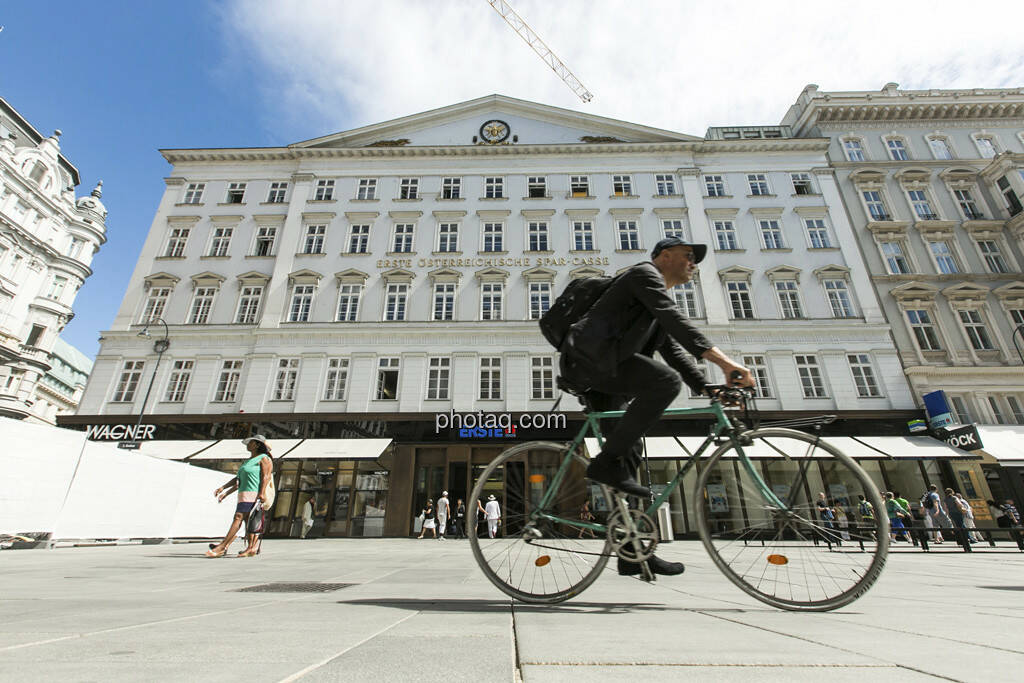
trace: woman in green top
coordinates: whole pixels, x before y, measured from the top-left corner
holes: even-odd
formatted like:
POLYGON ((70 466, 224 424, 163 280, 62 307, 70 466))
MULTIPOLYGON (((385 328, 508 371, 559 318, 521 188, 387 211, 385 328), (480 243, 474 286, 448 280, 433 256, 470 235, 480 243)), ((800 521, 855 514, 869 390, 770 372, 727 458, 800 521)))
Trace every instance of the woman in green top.
MULTIPOLYGON (((258 498, 265 507, 267 501, 266 490, 272 475, 272 466, 269 446, 264 436, 256 435, 242 441, 251 455, 239 468, 235 478, 223 486, 215 490, 215 495, 221 503, 232 491, 238 490, 238 500, 234 517, 229 531, 222 542, 214 546, 206 553, 207 558, 223 557, 244 521, 248 516, 258 498)), ((247 533, 248 547, 239 554, 240 557, 249 557, 257 552, 258 535, 251 533, 247 533)))

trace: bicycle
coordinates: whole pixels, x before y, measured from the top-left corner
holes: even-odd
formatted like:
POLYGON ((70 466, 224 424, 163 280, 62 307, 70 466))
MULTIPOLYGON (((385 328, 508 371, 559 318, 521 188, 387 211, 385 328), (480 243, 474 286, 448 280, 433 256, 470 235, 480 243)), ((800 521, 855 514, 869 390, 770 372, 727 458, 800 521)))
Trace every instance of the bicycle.
MULTIPOLYGON (((644 510, 630 505, 628 496, 585 478, 584 440, 591 432, 603 446, 599 419, 621 417, 625 411, 586 412, 583 426, 570 445, 547 442, 529 442, 506 449, 487 466, 475 485, 467 507, 474 509, 485 492, 504 492, 501 527, 496 539, 469 535, 474 557, 489 580, 507 595, 526 603, 555 604, 578 595, 596 580, 612 555, 641 564, 644 580, 654 579, 645 562, 655 553, 659 536, 655 513, 679 487, 691 467, 699 471, 691 498, 700 538, 716 566, 740 589, 764 603, 791 611, 827 611, 849 604, 868 590, 881 573, 888 552, 889 532, 887 516, 876 514, 874 522, 839 526, 820 508, 811 491, 825 491, 845 509, 855 510, 857 494, 863 494, 876 510, 883 509, 877 486, 855 461, 818 436, 792 427, 811 427, 818 431, 835 416, 786 421, 750 429, 725 404, 738 406, 746 420, 750 417, 751 392, 718 385, 708 407, 665 410, 665 416, 710 414, 715 420, 708 436, 689 457, 676 475, 644 510), (580 520, 577 513, 585 499, 595 514, 606 513, 605 522, 580 520), (581 528, 596 533, 595 541, 577 537, 581 528), (764 457, 760 469, 749 453, 764 457), (710 456, 702 455, 716 445, 710 456)), ((561 389, 572 391, 558 378, 561 389)))

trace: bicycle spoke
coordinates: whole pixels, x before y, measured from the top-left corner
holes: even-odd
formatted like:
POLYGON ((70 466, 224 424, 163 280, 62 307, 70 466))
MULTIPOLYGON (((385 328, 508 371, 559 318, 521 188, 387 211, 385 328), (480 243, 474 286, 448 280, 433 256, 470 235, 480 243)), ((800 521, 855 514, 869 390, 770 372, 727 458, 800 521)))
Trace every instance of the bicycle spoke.
POLYGON ((851 522, 855 515, 851 499, 858 493, 877 500, 877 489, 862 469, 823 440, 792 430, 770 428, 751 433, 751 438, 787 458, 769 459, 765 464, 767 479, 761 480, 762 465, 754 461, 752 469, 725 458, 729 447, 718 450, 701 473, 695 498, 702 539, 715 562, 736 585, 763 602, 789 609, 832 609, 855 599, 879 575, 888 545, 881 523, 841 525, 838 520, 822 520, 824 504, 806 498, 814 491, 830 491, 839 502, 828 502, 828 508, 844 509, 851 522), (767 502, 769 489, 786 505, 782 510, 767 502), (819 468, 819 460, 828 464, 819 468))

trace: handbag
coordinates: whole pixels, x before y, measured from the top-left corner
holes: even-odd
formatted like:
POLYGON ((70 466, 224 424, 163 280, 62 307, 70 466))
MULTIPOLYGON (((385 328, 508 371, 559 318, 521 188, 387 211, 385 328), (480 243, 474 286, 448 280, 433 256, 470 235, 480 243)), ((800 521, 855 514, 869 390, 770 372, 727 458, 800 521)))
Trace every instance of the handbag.
POLYGON ((273 458, 268 455, 271 459, 271 474, 265 490, 266 498, 266 510, 272 510, 276 496, 276 491, 273 474, 273 458))
POLYGON ((257 499, 249 513, 246 522, 246 530, 247 534, 255 534, 260 535, 265 532, 265 516, 261 501, 257 499))

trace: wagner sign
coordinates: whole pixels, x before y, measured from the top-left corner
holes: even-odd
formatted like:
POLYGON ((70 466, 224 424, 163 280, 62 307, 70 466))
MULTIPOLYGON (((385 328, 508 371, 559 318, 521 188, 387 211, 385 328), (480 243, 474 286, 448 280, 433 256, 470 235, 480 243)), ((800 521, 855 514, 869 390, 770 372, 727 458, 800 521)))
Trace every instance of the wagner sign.
POLYGON ((112 424, 114 425, 88 425, 86 429, 87 439, 97 441, 120 441, 125 440, 136 441, 153 439, 156 425, 112 424))

